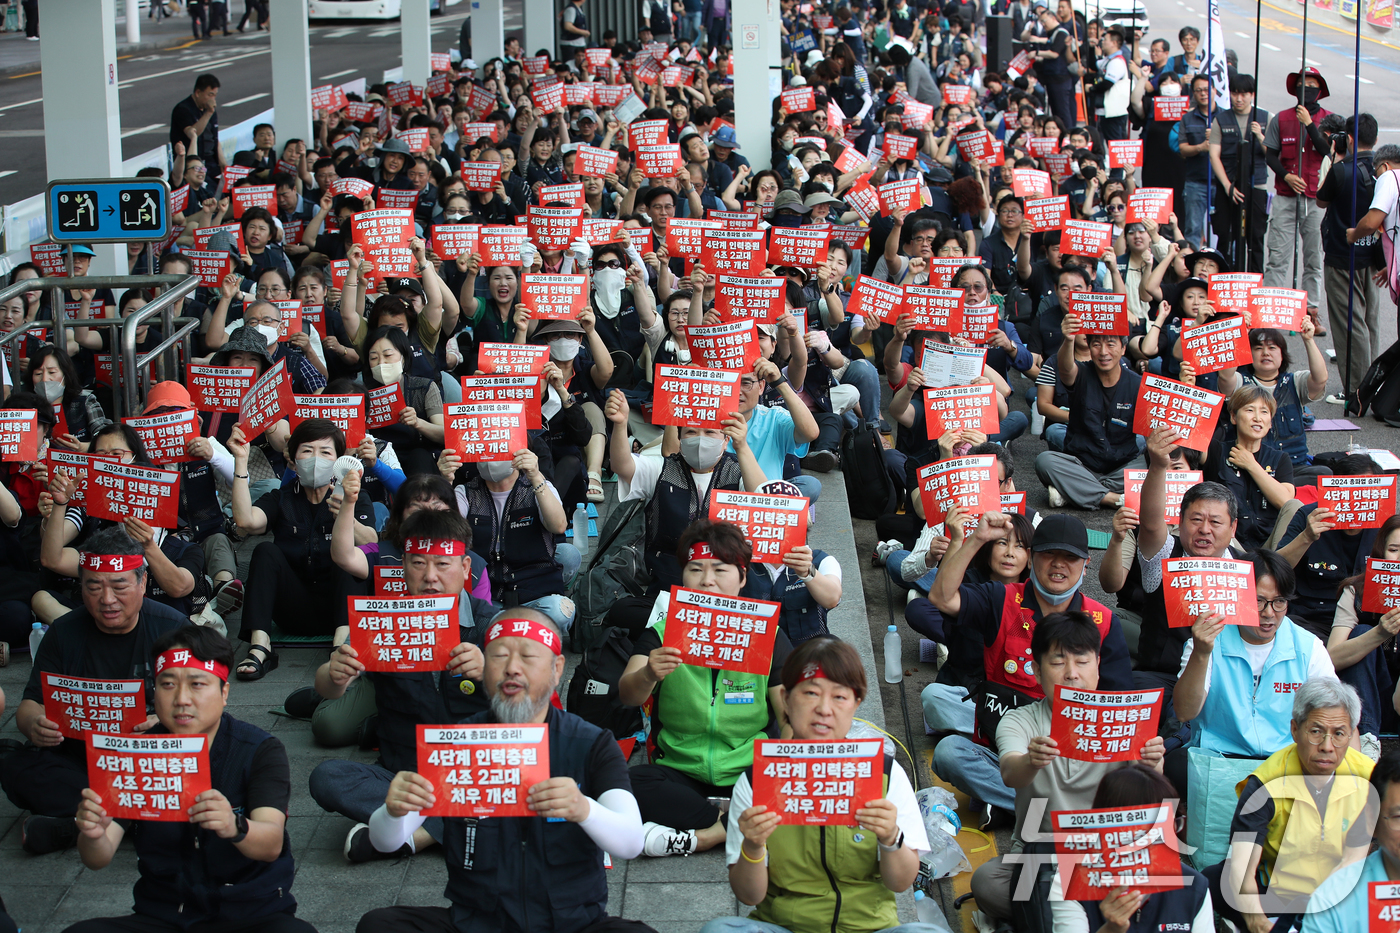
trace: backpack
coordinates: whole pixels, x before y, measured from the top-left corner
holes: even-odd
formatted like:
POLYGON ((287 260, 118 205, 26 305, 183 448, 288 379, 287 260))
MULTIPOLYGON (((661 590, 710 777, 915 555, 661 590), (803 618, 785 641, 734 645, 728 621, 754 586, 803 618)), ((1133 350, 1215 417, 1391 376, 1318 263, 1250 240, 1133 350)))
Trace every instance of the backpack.
POLYGON ((600 531, 598 544, 589 561, 570 584, 570 595, 576 606, 576 615, 569 633, 571 650, 581 651, 600 643, 607 635, 602 624, 605 615, 617 600, 626 596, 639 596, 646 590, 649 578, 644 551, 645 503, 642 499, 618 503, 609 514, 600 531))
POLYGON ((619 698, 619 681, 633 653, 633 645, 625 629, 613 626, 604 630, 596 644, 584 650, 569 684, 567 694, 567 711, 603 729, 611 731, 615 738, 622 739, 635 734, 643 727, 641 708, 622 705, 619 698))
POLYGON ((846 432, 841 443, 841 462, 851 517, 873 521, 885 514, 893 512, 897 506, 897 496, 894 484, 885 465, 883 444, 874 425, 862 424, 846 432))
POLYGON ((1363 377, 1358 387, 1359 414, 1364 415, 1368 407, 1372 408, 1374 418, 1400 428, 1400 342, 1399 340, 1373 361, 1363 377))

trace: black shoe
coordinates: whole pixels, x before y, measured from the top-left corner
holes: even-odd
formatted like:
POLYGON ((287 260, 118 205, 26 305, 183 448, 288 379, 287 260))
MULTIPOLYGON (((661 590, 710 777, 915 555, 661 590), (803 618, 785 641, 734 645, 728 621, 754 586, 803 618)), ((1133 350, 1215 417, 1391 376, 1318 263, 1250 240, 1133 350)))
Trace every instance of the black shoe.
POLYGON ((310 719, 323 699, 316 691, 314 687, 303 687, 291 693, 284 701, 284 710, 292 717, 302 719, 310 719))
POLYGON ((31 854, 40 855, 68 849, 76 844, 78 832, 75 820, 71 818, 60 818, 32 815, 23 822, 21 830, 23 849, 31 854))
POLYGON ((825 473, 830 472, 837 467, 837 459, 835 453, 829 450, 817 450, 808 454, 801 462, 803 469, 815 472, 825 473))
POLYGON ((366 823, 359 823, 352 828, 346 838, 343 849, 344 858, 352 864, 364 863, 369 861, 403 857, 414 854, 410 844, 405 844, 396 851, 389 853, 379 851, 371 844, 369 828, 366 823))
POLYGON ((979 815, 980 828, 983 832, 990 833, 1014 826, 1015 818, 1014 813, 989 804, 984 803, 979 815))

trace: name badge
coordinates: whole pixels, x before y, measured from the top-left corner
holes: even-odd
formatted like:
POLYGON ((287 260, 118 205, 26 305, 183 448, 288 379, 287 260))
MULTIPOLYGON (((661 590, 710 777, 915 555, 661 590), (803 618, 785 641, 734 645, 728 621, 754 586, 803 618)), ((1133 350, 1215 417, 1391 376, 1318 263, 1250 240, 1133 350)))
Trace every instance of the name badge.
POLYGON ((729 704, 751 704, 755 702, 753 691, 748 692, 728 692, 724 694, 724 703, 729 704))

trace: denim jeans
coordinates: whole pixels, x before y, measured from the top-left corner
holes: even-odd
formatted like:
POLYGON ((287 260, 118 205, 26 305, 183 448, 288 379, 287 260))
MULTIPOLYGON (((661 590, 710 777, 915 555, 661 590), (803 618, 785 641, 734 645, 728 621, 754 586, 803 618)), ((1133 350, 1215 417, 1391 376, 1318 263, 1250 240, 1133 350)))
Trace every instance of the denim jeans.
POLYGON ((904 579, 901 570, 901 564, 912 552, 908 550, 896 550, 889 555, 886 562, 886 568, 892 580, 897 587, 912 587, 927 595, 937 574, 938 567, 932 568, 912 582, 904 579))
POLYGON ((1067 428, 1067 423, 1047 423, 1043 434, 1045 442, 1050 450, 1063 452, 1067 428))
POLYGON ((1005 443, 1023 435, 1029 430, 1030 424, 1028 416, 1024 412, 1017 410, 1008 412, 1008 416, 1000 421, 998 433, 988 437, 989 442, 1005 443))
POLYGON ((934 751, 933 770, 939 777, 973 798, 1008 811, 1015 810, 1015 796, 1002 779, 996 753, 961 734, 952 734, 940 740, 934 751))
POLYGON ((1179 214, 1182 236, 1194 246, 1198 246, 1205 228, 1208 193, 1208 182, 1185 181, 1183 193, 1184 213, 1179 214))
MULTIPOLYGON (((309 791, 314 800, 326 811, 340 814, 360 823, 367 823, 371 815, 383 804, 394 774, 380 765, 346 760, 331 759, 324 761, 313 770, 309 779, 309 791)), ((422 826, 437 841, 441 842, 443 825, 441 817, 428 817, 422 826)))
MULTIPOLYGON (((880 418, 880 406, 881 394, 879 374, 875 366, 868 360, 853 360, 849 365, 839 381, 844 385, 855 386, 860 396, 861 417, 868 423, 876 423, 880 418)), ((857 423, 849 417, 852 413, 848 413, 847 426, 853 428, 857 423)))

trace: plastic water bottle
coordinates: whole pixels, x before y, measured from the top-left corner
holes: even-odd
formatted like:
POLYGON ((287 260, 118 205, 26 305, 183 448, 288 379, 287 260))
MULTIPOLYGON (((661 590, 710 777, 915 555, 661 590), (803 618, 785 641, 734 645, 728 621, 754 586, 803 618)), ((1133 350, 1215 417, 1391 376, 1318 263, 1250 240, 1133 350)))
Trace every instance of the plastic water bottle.
POLYGON ((916 914, 919 922, 940 926, 946 922, 940 913, 938 906, 927 895, 923 890, 916 889, 914 894, 916 914))
POLYGON ((585 505, 581 503, 576 507, 572 517, 573 543, 582 555, 586 556, 589 548, 588 517, 585 505))
POLYGON ((36 656, 38 647, 48 628, 48 626, 38 622, 33 623, 29 637, 29 646, 32 658, 36 656))
POLYGON ((886 683, 899 683, 903 680, 901 638, 897 626, 892 624, 888 626, 884 641, 885 670, 884 679, 886 683))

